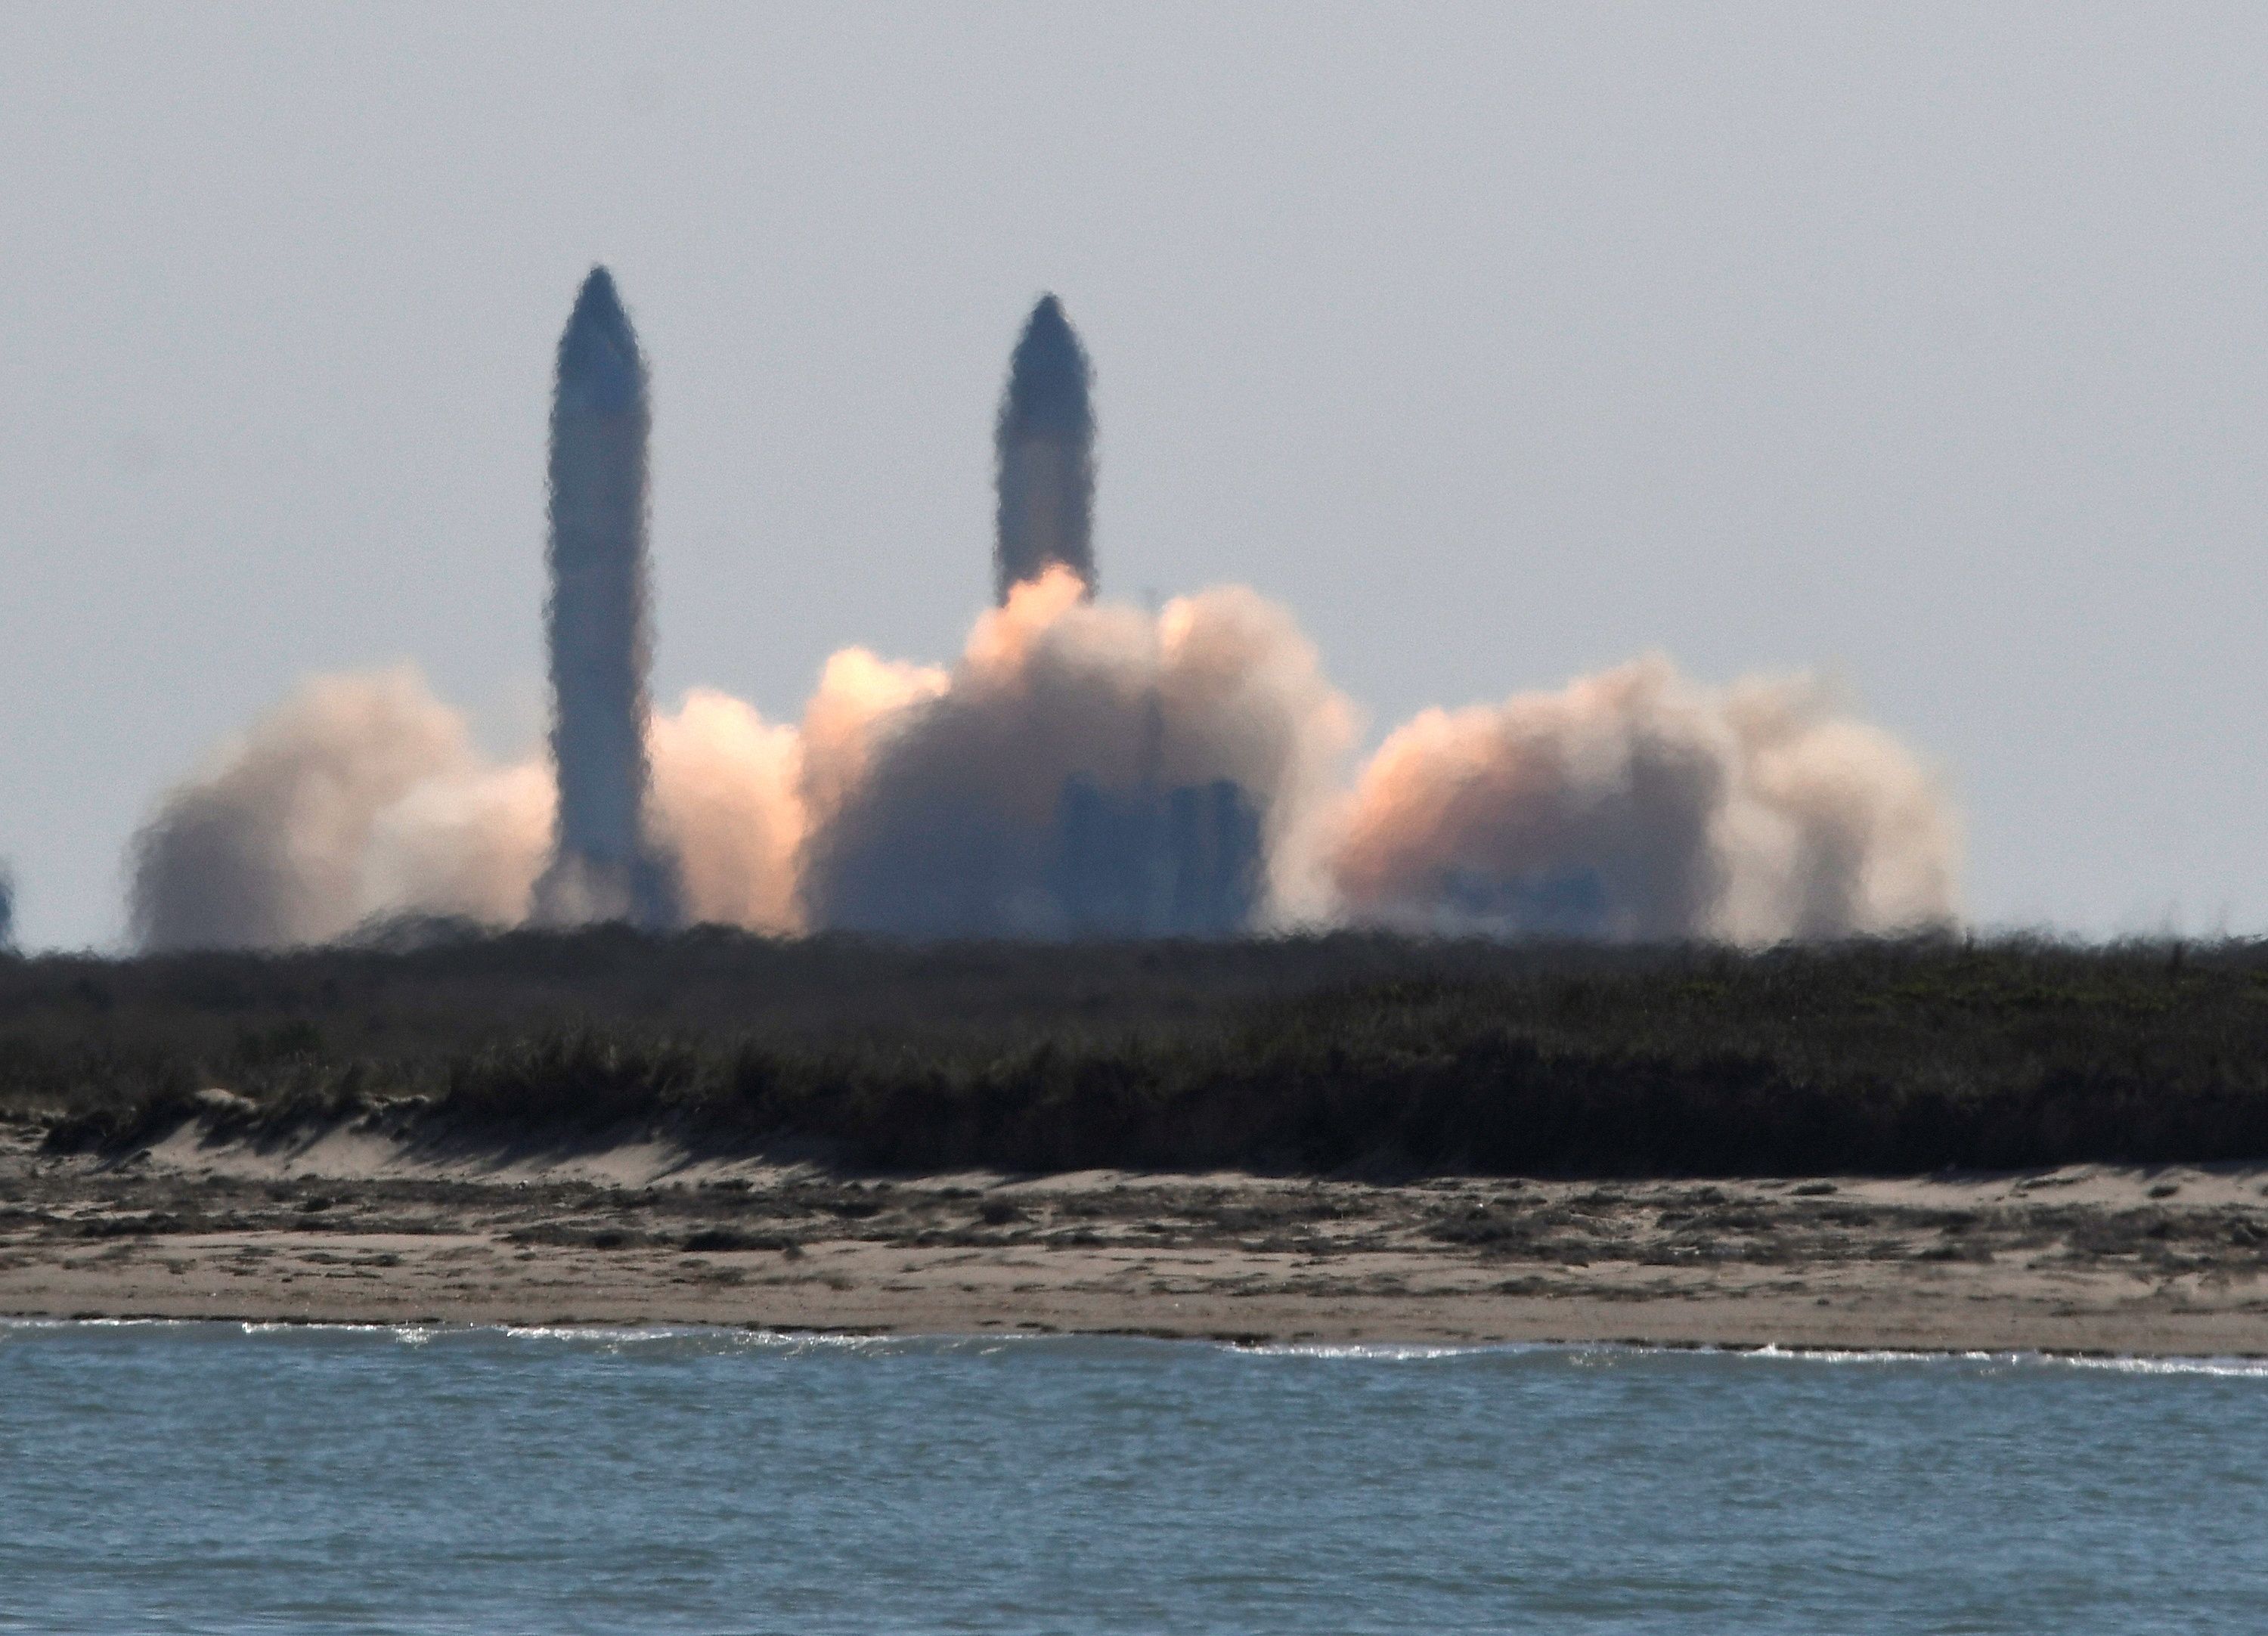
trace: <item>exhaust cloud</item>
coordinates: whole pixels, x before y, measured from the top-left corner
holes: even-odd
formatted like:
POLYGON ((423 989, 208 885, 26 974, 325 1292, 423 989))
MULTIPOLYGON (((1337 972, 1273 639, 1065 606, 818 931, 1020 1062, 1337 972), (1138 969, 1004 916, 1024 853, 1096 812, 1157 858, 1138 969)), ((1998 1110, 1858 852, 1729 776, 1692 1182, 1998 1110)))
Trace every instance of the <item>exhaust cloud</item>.
POLYGON ((949 667, 901 663, 852 647, 829 659, 798 723, 774 723, 726 694, 696 689, 670 714, 648 704, 647 367, 608 274, 588 276, 560 343, 551 427, 549 636, 554 714, 548 751, 499 765, 475 752, 465 723, 407 669, 312 680, 162 801, 133 849, 131 925, 144 947, 276 947, 339 938, 374 917, 438 913, 501 925, 621 917, 652 928, 706 920, 777 933, 845 928, 914 937, 1214 936, 1335 923, 1485 935, 1771 942, 1943 925, 1957 913, 1958 833, 1949 804, 1914 755, 1804 677, 1698 686, 1658 656, 1492 705, 1427 711, 1394 731, 1350 783, 1358 717, 1288 612, 1242 586, 1214 586, 1149 613, 1094 600, 1094 424, 1087 357, 1053 295, 1037 304, 1015 348, 998 422, 997 596, 949 667))

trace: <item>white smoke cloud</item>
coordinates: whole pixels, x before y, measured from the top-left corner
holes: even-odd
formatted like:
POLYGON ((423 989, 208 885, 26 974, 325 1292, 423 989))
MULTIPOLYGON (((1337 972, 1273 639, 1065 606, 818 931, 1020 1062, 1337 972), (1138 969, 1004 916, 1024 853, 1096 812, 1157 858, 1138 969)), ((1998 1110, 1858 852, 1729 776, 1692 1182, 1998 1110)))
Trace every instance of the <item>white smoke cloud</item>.
MULTIPOLYGON (((461 916, 499 926, 525 922, 552 851, 556 814, 556 783, 539 755, 499 766, 478 755, 463 717, 435 698, 413 670, 313 679, 218 756, 208 771, 172 791, 137 841, 131 914, 137 939, 148 948, 283 947, 335 940, 373 917, 408 914, 461 916)), ((691 917, 770 932, 795 931, 793 859, 802 829, 794 730, 766 725, 751 708, 718 694, 696 690, 676 713, 659 713, 651 721, 655 841, 676 857, 691 917)))
POLYGON ((548 766, 532 758, 502 767, 467 766, 421 781, 376 815, 360 873, 355 918, 402 912, 460 916, 491 925, 514 925, 529 917, 535 888, 551 858, 556 790, 548 766))
POLYGON ((653 766, 652 806, 661 848, 674 857, 681 903, 690 920, 777 932, 799 930, 793 869, 805 822, 799 789, 802 757, 799 736, 792 726, 767 723, 753 707, 719 692, 696 689, 674 715, 657 714, 649 736, 653 766))
POLYGON ((314 678, 219 755, 207 772, 173 791, 136 842, 131 917, 138 940, 149 948, 276 947, 333 939, 353 928, 364 912, 364 867, 379 817, 424 783, 469 777, 477 766, 461 719, 435 701, 414 673, 404 667, 376 674, 314 678))
MULTIPOLYGON (((1218 588, 1174 601, 1157 614, 1085 600, 1079 576, 1060 566, 1010 590, 1005 607, 981 616, 951 673, 889 673, 894 702, 877 711, 835 706, 824 688, 814 717, 858 724, 839 736, 857 770, 847 773, 833 750, 803 859, 802 895, 812 923, 914 933, 1059 934, 1069 928, 1049 876, 1057 861, 1057 820, 1067 782, 1081 778, 1102 792, 1130 792, 1233 783, 1256 810, 1263 829, 1270 904, 1296 910, 1312 882, 1311 827, 1352 737, 1353 711, 1324 678, 1314 651, 1284 612, 1241 587, 1218 588)), ((856 682, 862 700, 877 693, 864 660, 856 682)))
POLYGON ((1330 870, 1347 911, 1358 919, 1415 929, 1555 933, 1630 940, 1705 938, 1747 943, 1889 931, 1948 922, 1956 911, 1957 833, 1943 795, 1912 756, 1887 734, 1838 713, 1824 689, 1811 680, 1750 680, 1720 691, 1688 683, 1658 656, 1573 682, 1558 693, 1519 695, 1498 705, 1425 712, 1390 736, 1362 774, 1342 820, 1330 870))
MULTIPOLYGON (((1005 607, 983 614, 951 667, 910 666, 850 648, 829 660, 799 725, 775 724, 727 695, 699 689, 650 722, 652 842, 674 861, 688 917, 775 932, 848 925, 917 934, 1062 934, 1071 930, 1060 877, 1066 792, 1076 785, 1138 813, 1145 793, 1234 787, 1257 829, 1263 868, 1257 926, 1352 921, 1410 928, 1764 942, 1941 924, 1957 913, 1958 832, 1944 794, 1911 754, 1802 678, 1701 688, 1656 658, 1493 706, 1425 712, 1393 733, 1349 789, 1343 781, 1357 718, 1285 610, 1239 586, 1206 590, 1152 613, 1086 600, 1078 576, 1060 570, 1015 589, 1005 607)), ((510 925, 526 920, 556 834, 556 784, 541 754, 497 764, 476 753, 465 723, 407 669, 313 680, 166 798, 136 843, 132 910, 145 947, 274 947, 335 939, 375 916, 432 912, 510 925)))

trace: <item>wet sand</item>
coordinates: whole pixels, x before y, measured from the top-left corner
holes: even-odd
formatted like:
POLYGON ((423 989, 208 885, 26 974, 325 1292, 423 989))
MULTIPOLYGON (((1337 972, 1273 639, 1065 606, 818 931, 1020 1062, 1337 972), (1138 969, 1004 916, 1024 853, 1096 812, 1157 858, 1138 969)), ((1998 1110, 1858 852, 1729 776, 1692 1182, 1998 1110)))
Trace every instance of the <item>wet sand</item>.
POLYGON ((437 1323, 697 1323, 897 1332, 1081 1331, 1316 1342, 1619 1341, 1867 1349, 2097 1351, 2144 1355, 2268 1354, 2268 1168, 2074 1169, 2019 1175, 1694 1182, 1423 1180, 1403 1184, 1227 1175, 849 1176, 817 1166, 712 1160, 644 1146, 563 1155, 414 1152, 347 1130, 262 1149, 209 1141, 195 1125, 125 1161, 44 1154, 31 1125, 0 1126, 0 1315, 437 1323))

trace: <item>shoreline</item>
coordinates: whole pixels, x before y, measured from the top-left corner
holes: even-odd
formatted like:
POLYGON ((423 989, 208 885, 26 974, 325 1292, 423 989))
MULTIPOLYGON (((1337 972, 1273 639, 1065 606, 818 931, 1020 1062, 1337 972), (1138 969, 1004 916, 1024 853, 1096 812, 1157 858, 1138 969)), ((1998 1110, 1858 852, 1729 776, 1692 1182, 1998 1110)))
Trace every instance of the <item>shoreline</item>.
POLYGON ((925 1331, 699 1322, 626 1323, 576 1321, 540 1323, 428 1319, 346 1319, 221 1314, 190 1316, 144 1313, 52 1315, 0 1312, 0 1330, 147 1327, 388 1335, 415 1345, 453 1336, 638 1342, 710 1338, 851 1345, 876 1343, 946 1348, 1014 1341, 1120 1341, 1223 1350, 1258 1356, 1400 1361, 1495 1355, 1610 1352, 1863 1363, 1961 1361, 2154 1369, 2268 1377, 2268 1352, 2152 1353, 2100 1349, 2010 1348, 1984 1350, 1918 1346, 1854 1347, 1828 1345, 1621 1339, 1502 1339, 1451 1343, 1418 1341, 1281 1341, 1136 1330, 925 1331))
POLYGON ((1559 1345, 2210 1360, 2268 1356, 2268 1167, 2073 1168, 1999 1175, 1616 1181, 1439 1176, 1401 1184, 1242 1173, 873 1175, 636 1145, 549 1153, 416 1153, 345 1126, 250 1146, 194 1124, 122 1160, 48 1154, 31 1124, 0 1127, 0 1312, 14 1317, 526 1327, 666 1325, 915 1337, 1099 1333, 1271 1345, 1559 1345))

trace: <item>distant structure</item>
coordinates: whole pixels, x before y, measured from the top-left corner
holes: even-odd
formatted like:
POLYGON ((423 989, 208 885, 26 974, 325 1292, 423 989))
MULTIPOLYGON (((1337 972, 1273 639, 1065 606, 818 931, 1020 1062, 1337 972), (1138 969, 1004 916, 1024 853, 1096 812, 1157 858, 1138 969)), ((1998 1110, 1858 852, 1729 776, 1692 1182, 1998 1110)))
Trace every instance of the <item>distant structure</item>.
POLYGON ((651 648, 646 545, 650 416, 646 366, 609 273, 600 266, 587 276, 559 343, 556 394, 550 427, 548 635, 554 706, 551 746, 559 790, 554 856, 535 892, 535 917, 550 925, 620 919, 658 930, 680 920, 674 866, 651 842, 644 819, 650 774, 645 737, 651 648))
POLYGON ((1060 798, 1057 822, 1056 895, 1071 934, 1090 937, 1230 937, 1248 929, 1259 895, 1262 855, 1260 820, 1239 786, 1228 780, 1163 789, 1152 784, 1110 792, 1083 777, 1066 781, 1060 798))
POLYGON ((998 520, 996 540, 996 600, 1004 605, 1012 586, 1040 577, 1052 565, 1061 564, 1077 572, 1092 595, 1097 582, 1092 541, 1094 421, 1091 406, 1089 362, 1056 296, 1048 293, 1035 306, 1015 348, 998 422, 998 520))
POLYGON ((1074 937, 1232 937, 1248 929, 1260 896, 1263 871, 1262 828, 1258 814, 1239 785, 1227 779, 1166 788, 1158 776, 1165 748, 1165 719, 1154 693, 1148 702, 1138 776, 1132 788, 1108 790, 1086 776, 1072 776, 1061 788, 1056 818, 1052 889, 1066 930, 1074 937))

